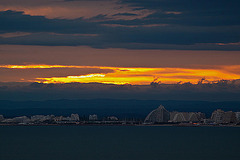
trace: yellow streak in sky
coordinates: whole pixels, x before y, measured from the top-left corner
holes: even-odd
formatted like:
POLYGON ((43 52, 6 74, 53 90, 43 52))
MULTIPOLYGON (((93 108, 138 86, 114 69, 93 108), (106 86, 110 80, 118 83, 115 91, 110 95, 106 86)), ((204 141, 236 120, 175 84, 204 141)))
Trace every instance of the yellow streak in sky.
POLYGON ((240 65, 228 66, 220 66, 210 67, 206 69, 184 68, 155 68, 119 67, 95 66, 87 66, 65 65, 2 65, 0 68, 19 69, 41 69, 60 68, 58 69, 65 68, 76 68, 87 69, 92 68, 106 70, 112 70, 113 72, 79 75, 74 75, 63 77, 36 77, 35 82, 48 83, 69 83, 74 82, 87 83, 98 82, 96 83, 115 84, 124 84, 143 85, 147 85, 151 83, 155 78, 162 83, 176 83, 180 82, 182 83, 189 82, 194 84, 198 83, 200 79, 204 78, 209 81, 215 81, 223 79, 228 80, 240 79, 240 73, 236 73, 236 69, 238 72, 240 69, 240 65))
POLYGON ((87 75, 83 76, 85 75, 81 76, 67 76, 67 78, 74 78, 72 79, 76 78, 74 79, 82 78, 86 78, 99 77, 105 77, 105 75, 103 74, 89 74, 87 75))
POLYGON ((44 65, 0 65, 0 68, 4 68, 17 69, 43 69, 58 68, 87 68, 85 67, 89 68, 92 67, 90 68, 94 68, 96 67, 88 66, 74 66, 68 65, 70 66, 62 65, 46 65, 42 64, 44 65))

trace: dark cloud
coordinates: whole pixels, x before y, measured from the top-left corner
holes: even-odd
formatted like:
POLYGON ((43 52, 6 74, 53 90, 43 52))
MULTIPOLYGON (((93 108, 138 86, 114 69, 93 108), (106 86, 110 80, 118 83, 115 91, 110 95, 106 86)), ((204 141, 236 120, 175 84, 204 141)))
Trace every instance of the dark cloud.
POLYGON ((119 13, 117 14, 112 15, 114 16, 136 16, 138 14, 128 13, 119 13))
POLYGON ((230 21, 234 18, 237 22, 237 16, 239 16, 240 14, 238 7, 240 4, 239 0, 211 0, 213 1, 203 0, 200 1, 196 0, 170 0, 172 1, 166 0, 147 0, 149 1, 141 0, 120 0, 120 3, 127 4, 131 6, 140 8, 153 10, 157 12, 180 12, 185 15, 191 15, 197 17, 208 17, 213 19, 216 18, 220 20, 224 20, 226 17, 230 17, 229 21, 230 21))
POLYGON ((98 98, 119 99, 126 99, 163 100, 197 100, 220 101, 227 101, 229 100, 234 101, 239 101, 240 91, 240 81, 238 80, 230 81, 222 80, 215 83, 207 83, 203 84, 200 80, 200 83, 195 85, 190 83, 178 84, 159 84, 154 82, 150 85, 143 86, 127 85, 120 85, 100 84, 96 83, 84 84, 80 83, 58 84, 27 83, 0 83, 0 94, 1 100, 38 100, 61 99, 81 99, 85 98, 90 99, 98 98))
POLYGON ((10 11, 4 11, 0 12, 0 19, 1 23, 0 30, 1 33, 18 32, 27 32, 31 34, 14 37, 0 37, 0 44, 40 45, 49 46, 77 46, 86 45, 95 48, 116 48, 139 49, 173 49, 196 50, 240 50, 240 45, 238 44, 240 40, 239 20, 240 12, 237 6, 239 6, 239 1, 230 0, 230 1, 194 1, 185 0, 181 1, 175 0, 171 1, 165 0, 122 0, 117 2, 134 8, 132 9, 142 9, 150 11, 152 13, 144 17, 132 19, 114 19, 114 17, 135 17, 137 14, 127 12, 114 14, 111 19, 108 14, 102 14, 89 18, 65 19, 49 19, 43 16, 32 16, 24 14, 24 12, 10 11), (75 34, 95 34, 98 36, 78 35, 75 34), (55 35, 51 33, 60 33, 63 35, 55 35))
POLYGON ((4 33, 9 32, 14 32, 18 31, 27 32, 44 32, 65 33, 92 33, 92 34, 101 32, 103 30, 101 26, 95 23, 88 22, 80 18, 74 20, 60 19, 47 19, 46 17, 42 16, 35 16, 25 15, 24 12, 17 12, 9 10, 7 11, 0 12, 0 19, 1 23, 0 28, 0 32, 4 33))
POLYGON ((195 50, 240 50, 240 45, 233 45, 238 42, 238 36, 234 34, 230 35, 226 32, 222 34, 220 31, 210 32, 199 32, 195 33, 189 28, 188 32, 187 29, 182 29, 182 31, 174 30, 174 28, 159 27, 155 28, 139 28, 109 27, 109 29, 103 29, 107 32, 103 33, 101 32, 95 36, 87 35, 89 33, 94 33, 92 32, 86 32, 85 31, 86 35, 62 34, 54 34, 47 32, 38 32, 29 34, 22 36, 11 37, 5 38, 0 38, 0 44, 11 44, 32 45, 55 46, 90 46, 94 48, 116 48, 139 49, 175 49, 184 50, 188 49, 195 50), (222 43, 225 45, 220 45, 222 43))

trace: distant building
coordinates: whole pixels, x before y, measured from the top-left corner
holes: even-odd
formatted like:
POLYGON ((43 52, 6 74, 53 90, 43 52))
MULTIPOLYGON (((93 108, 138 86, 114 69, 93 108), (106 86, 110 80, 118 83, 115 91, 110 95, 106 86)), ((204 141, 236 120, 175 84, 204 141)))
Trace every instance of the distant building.
POLYGON ((61 122, 72 121, 71 117, 57 116, 59 117, 55 117, 54 120, 56 122, 61 122))
POLYGON ((30 119, 29 118, 25 116, 20 116, 22 117, 17 117, 10 119, 5 119, 1 122, 10 123, 15 123, 19 124, 20 123, 24 123, 25 124, 30 122, 30 119))
POLYGON ((71 114, 71 120, 74 121, 79 121, 79 115, 77 114, 71 114))
POLYGON ((144 123, 157 123, 168 122, 170 118, 170 113, 163 107, 165 106, 160 105, 159 107, 148 114, 144 121, 144 123))
POLYGON ((176 112, 171 112, 170 115, 170 121, 173 122, 197 122, 201 121, 205 118, 205 114, 204 114, 200 112, 178 112, 174 111, 176 112))
POLYGON ((237 121, 240 122, 240 112, 235 112, 237 121))
POLYGON ((220 124, 218 123, 223 123, 224 115, 225 112, 223 110, 219 109, 216 110, 212 113, 211 118, 215 123, 220 124))
POLYGON ((184 112, 171 112, 170 115, 170 121, 173 122, 186 122, 187 120, 187 119, 184 112))
POLYGON ((227 112, 225 112, 224 115, 223 119, 223 123, 236 123, 237 121, 236 115, 235 112, 229 111, 227 112))
POLYGON ((43 115, 33 115, 35 116, 31 116, 31 120, 32 122, 41 121, 43 120, 45 116, 43 115))
POLYGON ((203 119, 203 123, 206 124, 213 124, 215 122, 211 119, 203 119))
POLYGON ((212 113, 212 114, 211 118, 214 122, 218 124, 223 123, 235 123, 237 122, 237 118, 235 112, 230 111, 226 112, 222 111, 224 110, 218 109, 216 110, 212 113))
POLYGON ((48 116, 42 115, 33 115, 35 116, 31 116, 31 121, 34 122, 41 122, 54 120, 55 116, 53 115, 46 115, 48 116))
POLYGON ((89 115, 89 119, 90 121, 94 121, 98 120, 98 116, 95 114, 91 115, 89 115))
POLYGON ((63 120, 63 116, 56 116, 54 119, 55 122, 58 122, 63 120))
POLYGON ((118 118, 114 116, 110 116, 106 118, 108 119, 106 120, 111 121, 118 121, 118 118))
POLYGON ((0 115, 0 122, 4 120, 4 119, 3 115, 0 115))

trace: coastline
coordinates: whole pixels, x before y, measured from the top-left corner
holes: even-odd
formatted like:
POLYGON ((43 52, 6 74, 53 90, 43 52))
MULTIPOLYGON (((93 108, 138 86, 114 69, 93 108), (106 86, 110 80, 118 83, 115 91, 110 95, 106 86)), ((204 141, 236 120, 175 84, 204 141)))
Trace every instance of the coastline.
POLYGON ((183 124, 146 124, 148 125, 144 124, 0 124, 0 126, 131 126, 152 127, 240 127, 240 125, 234 125, 236 124, 230 125, 204 125, 206 124, 200 125, 183 124))

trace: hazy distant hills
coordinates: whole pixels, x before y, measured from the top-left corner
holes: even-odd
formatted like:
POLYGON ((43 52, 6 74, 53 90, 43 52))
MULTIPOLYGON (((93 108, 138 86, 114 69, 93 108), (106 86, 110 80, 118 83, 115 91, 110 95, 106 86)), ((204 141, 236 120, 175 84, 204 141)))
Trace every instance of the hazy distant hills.
POLYGON ((0 100, 0 113, 7 117, 18 116, 26 115, 29 116, 37 114, 47 114, 62 115, 67 116, 73 113, 77 113, 82 116, 87 116, 90 114, 97 114, 100 116, 105 116, 114 115, 122 118, 127 117, 133 117, 142 118, 146 116, 149 112, 157 107, 161 104, 165 106, 167 110, 172 111, 176 110, 179 111, 200 111, 205 113, 209 116, 214 109, 220 108, 226 111, 230 110, 235 111, 240 111, 240 102, 238 101, 215 102, 203 101, 172 101, 150 100, 129 100, 107 99, 75 100, 69 100, 64 99, 60 100, 34 101, 14 101, 0 100))

